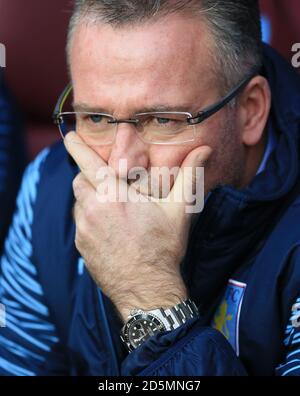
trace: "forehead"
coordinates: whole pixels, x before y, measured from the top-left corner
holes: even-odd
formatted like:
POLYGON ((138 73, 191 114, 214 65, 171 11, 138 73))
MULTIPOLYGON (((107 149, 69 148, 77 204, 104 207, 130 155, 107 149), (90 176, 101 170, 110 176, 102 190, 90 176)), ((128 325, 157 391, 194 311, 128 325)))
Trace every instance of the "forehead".
POLYGON ((213 77, 211 52, 213 44, 205 23, 198 18, 190 18, 180 15, 172 15, 154 22, 150 22, 137 26, 127 26, 116 28, 106 24, 90 25, 82 23, 75 29, 70 55, 71 73, 74 87, 75 101, 89 100, 95 103, 99 98, 99 92, 101 92, 102 101, 107 102, 111 101, 118 102, 120 106, 126 101, 127 106, 132 102, 133 107, 136 102, 153 102, 154 98, 161 103, 180 96, 185 96, 184 100, 188 101, 193 99, 199 86, 202 92, 208 88, 213 77))

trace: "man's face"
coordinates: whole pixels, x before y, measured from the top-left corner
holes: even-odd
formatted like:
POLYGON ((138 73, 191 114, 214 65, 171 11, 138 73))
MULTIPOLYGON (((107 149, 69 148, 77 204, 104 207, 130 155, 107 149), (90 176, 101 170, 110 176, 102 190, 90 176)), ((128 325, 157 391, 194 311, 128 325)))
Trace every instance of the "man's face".
MULTIPOLYGON (((218 80, 213 71, 214 63, 211 53, 213 44, 204 22, 200 20, 178 15, 172 15, 163 19, 134 27, 114 28, 105 24, 93 26, 79 25, 75 31, 70 56, 71 72, 74 91, 74 103, 95 109, 99 109, 118 118, 127 119, 136 113, 163 106, 167 109, 189 112, 193 114, 220 99, 218 80)), ((205 183, 211 187, 219 183, 229 183, 238 184, 241 173, 243 158, 242 143, 236 131, 234 117, 229 117, 229 109, 223 109, 197 127, 196 140, 192 143, 180 145, 151 145, 143 142, 138 136, 133 125, 127 124, 119 124, 115 142, 110 146, 92 147, 118 173, 120 159, 127 160, 128 168, 141 167, 150 171, 150 167, 180 167, 187 155, 194 149, 202 145, 209 145, 213 151, 205 171, 205 183)))

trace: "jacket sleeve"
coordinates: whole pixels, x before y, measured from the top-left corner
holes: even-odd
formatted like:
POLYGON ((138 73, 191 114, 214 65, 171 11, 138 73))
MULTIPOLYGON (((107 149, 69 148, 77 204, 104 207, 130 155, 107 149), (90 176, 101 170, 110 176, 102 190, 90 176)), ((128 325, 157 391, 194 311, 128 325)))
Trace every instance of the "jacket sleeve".
POLYGON ((147 340, 144 344, 129 354, 123 363, 122 367, 121 374, 127 376, 246 376, 246 372, 231 346, 221 333, 211 328, 203 327, 199 319, 192 319, 178 329, 156 335, 147 340))
POLYGON ((285 361, 277 367, 276 371, 276 375, 281 376, 300 376, 300 296, 296 301, 294 305, 292 306, 290 319, 285 331, 285 339, 284 341, 286 353, 285 361))
POLYGON ((45 149, 27 169, 24 176, 20 192, 17 199, 17 208, 5 245, 4 253, 1 260, 0 283, 0 301, 1 305, 0 326, 0 375, 18 375, 18 376, 59 374, 64 372, 63 359, 58 349, 59 341, 55 325, 52 321, 32 255, 31 227, 34 215, 34 208, 40 176, 40 169, 49 151, 45 149))
POLYGON ((2 247, 13 213, 15 205, 14 205, 25 163, 24 146, 22 136, 22 130, 18 116, 15 111, 12 101, 3 81, 3 77, 0 69, 0 246, 2 247))

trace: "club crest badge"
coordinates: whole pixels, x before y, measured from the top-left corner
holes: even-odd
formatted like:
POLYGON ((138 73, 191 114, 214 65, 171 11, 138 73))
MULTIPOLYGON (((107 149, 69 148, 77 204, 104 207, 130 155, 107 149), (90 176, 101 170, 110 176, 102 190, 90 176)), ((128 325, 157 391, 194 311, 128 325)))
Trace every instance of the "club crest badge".
POLYGON ((246 288, 246 284, 230 279, 227 286, 224 296, 214 316, 212 323, 212 327, 220 331, 230 343, 236 352, 237 356, 239 356, 239 325, 240 313, 244 294, 246 288))

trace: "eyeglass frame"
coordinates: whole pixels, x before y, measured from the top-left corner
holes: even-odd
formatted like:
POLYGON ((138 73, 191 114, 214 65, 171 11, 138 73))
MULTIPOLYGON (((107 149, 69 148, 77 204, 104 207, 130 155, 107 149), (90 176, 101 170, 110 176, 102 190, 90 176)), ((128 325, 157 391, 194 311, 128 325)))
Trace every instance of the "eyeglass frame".
MULTIPOLYGON (((187 122, 187 126, 193 126, 197 125, 201 123, 210 117, 215 114, 223 108, 243 90, 249 83, 253 78, 260 74, 259 69, 255 69, 246 77, 232 89, 223 97, 213 104, 208 106, 201 110, 194 116, 188 112, 162 111, 142 113, 137 113, 136 116, 144 115, 163 114, 184 114, 188 116, 186 120, 187 122)), ((73 88, 72 84, 70 82, 65 88, 59 97, 56 104, 52 117, 54 122, 58 127, 61 123, 60 119, 63 114, 62 109, 66 101, 68 96, 73 88)), ((117 119, 111 115, 105 114, 114 120, 108 122, 112 124, 114 123, 118 125, 119 124, 124 123, 137 124, 139 121, 133 118, 125 119, 117 119)), ((150 144, 175 144, 175 143, 165 143, 147 142, 150 144)), ((97 113, 89 112, 89 114, 104 114, 105 113, 97 113)), ((77 112, 70 113, 66 112, 66 114, 76 114, 77 112)), ((182 144, 185 142, 176 143, 177 144, 182 144)))

